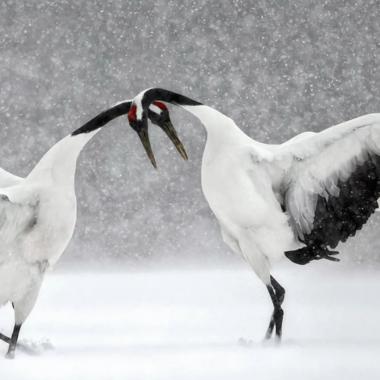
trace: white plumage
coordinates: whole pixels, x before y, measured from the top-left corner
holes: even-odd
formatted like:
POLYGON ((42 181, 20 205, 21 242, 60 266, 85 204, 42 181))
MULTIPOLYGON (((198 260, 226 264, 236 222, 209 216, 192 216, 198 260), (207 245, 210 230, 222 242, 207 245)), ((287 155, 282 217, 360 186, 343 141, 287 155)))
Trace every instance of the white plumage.
MULTIPOLYGON (((0 333, 0 338, 9 343, 7 356, 13 358, 20 328, 35 304, 46 269, 54 265, 63 253, 73 234, 77 213, 75 189, 74 183, 77 160, 82 149, 93 136, 105 125, 113 119, 129 112, 131 101, 124 101, 103 112, 78 129, 55 144, 42 158, 26 178, 19 178, 0 168, 0 305, 9 301, 13 304, 15 316, 15 325, 11 339, 0 333)), ((162 111, 152 106, 151 117, 156 117, 162 111)))
MULTIPOLYGON (((0 305, 9 301, 13 304, 15 315, 15 326, 21 326, 34 306, 46 269, 56 263, 72 237, 76 220, 76 201, 74 181, 76 162, 80 152, 86 143, 95 135, 97 131, 66 137, 53 146, 25 179, 17 178, 3 174, 2 180, 10 186, 0 188, 0 282, 0 305)), ((8 353, 8 357, 13 357, 15 345, 10 344, 8 353)))
POLYGON ((274 305, 274 311, 266 336, 270 337, 275 325, 277 338, 281 337, 283 312, 281 306, 285 291, 270 274, 271 265, 286 254, 293 260, 302 264, 314 259, 326 258, 335 261, 329 248, 334 248, 338 241, 343 241, 363 225, 377 206, 376 200, 380 194, 380 114, 369 114, 337 125, 318 133, 306 132, 282 144, 274 145, 260 143, 252 139, 240 130, 233 120, 216 110, 181 95, 162 89, 148 89, 139 94, 137 106, 147 107, 154 99, 180 105, 199 119, 207 131, 207 139, 202 162, 202 190, 207 201, 219 222, 223 239, 232 250, 244 258, 267 287, 274 305), (359 191, 355 195, 355 185, 359 191))

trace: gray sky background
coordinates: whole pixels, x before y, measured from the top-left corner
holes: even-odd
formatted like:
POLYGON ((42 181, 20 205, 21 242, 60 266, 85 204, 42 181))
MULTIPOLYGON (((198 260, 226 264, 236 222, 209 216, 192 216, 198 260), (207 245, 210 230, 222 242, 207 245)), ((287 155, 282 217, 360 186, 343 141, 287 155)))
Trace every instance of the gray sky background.
MULTIPOLYGON (((59 139, 114 103, 133 96, 144 88, 158 86, 177 91, 215 107, 234 119, 237 124, 252 137, 263 142, 279 143, 305 130, 316 131, 363 114, 380 111, 380 52, 380 3, 376 1, 169 1, 5 1, 0 2, 0 135, 2 143, 0 166, 18 175, 26 175, 46 151, 59 139)), ((221 241, 217 225, 203 198, 200 186, 200 163, 206 135, 199 122, 182 110, 171 108, 172 118, 188 150, 190 162, 183 162, 159 130, 150 128, 159 169, 155 172, 145 157, 137 137, 129 128, 125 117, 115 121, 98 135, 83 151, 77 172, 78 222, 74 238, 65 256, 65 261, 87 260, 96 261, 118 258, 136 262, 161 260, 165 257, 193 258, 201 264, 209 259, 229 258, 228 250, 221 241)), ((380 216, 375 216, 358 238, 341 249, 354 260, 380 261, 380 216)))

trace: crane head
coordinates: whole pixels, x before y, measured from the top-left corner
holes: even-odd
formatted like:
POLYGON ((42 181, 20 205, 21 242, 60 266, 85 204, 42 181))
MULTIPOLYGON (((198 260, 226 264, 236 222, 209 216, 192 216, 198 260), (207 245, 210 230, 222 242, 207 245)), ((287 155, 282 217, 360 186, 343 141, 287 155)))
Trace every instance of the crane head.
POLYGON ((185 148, 180 140, 174 127, 172 124, 167 106, 163 102, 155 101, 150 104, 148 109, 144 109, 138 102, 132 101, 132 103, 128 113, 128 120, 131 127, 138 135, 151 162, 154 167, 157 168, 155 158, 150 143, 148 131, 148 116, 152 123, 156 125, 162 129, 173 143, 183 159, 187 160, 188 158, 185 148))

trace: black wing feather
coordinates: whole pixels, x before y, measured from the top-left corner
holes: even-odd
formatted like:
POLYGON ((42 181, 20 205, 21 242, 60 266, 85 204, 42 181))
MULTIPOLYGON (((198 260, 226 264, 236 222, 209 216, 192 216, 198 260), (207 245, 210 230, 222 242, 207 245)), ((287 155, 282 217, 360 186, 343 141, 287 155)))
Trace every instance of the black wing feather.
POLYGON ((330 195, 327 199, 322 196, 318 196, 312 230, 304 236, 303 241, 307 246, 297 250, 285 252, 286 256, 292 261, 299 264, 305 264, 313 260, 317 260, 324 258, 332 260, 331 255, 337 253, 329 250, 329 247, 333 249, 341 242, 345 242, 350 236, 354 236, 357 231, 361 229, 378 207, 377 199, 380 197, 380 156, 374 154, 370 154, 364 163, 357 165, 356 169, 352 172, 349 178, 344 181, 338 181, 339 194, 335 196, 330 195))

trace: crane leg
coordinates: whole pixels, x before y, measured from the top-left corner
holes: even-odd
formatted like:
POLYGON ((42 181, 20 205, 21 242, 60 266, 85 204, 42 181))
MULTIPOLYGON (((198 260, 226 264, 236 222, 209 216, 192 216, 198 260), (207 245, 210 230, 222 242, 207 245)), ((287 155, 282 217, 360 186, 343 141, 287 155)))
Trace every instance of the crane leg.
MULTIPOLYGON (((0 340, 4 341, 4 342, 9 344, 11 343, 11 339, 7 336, 1 333, 0 334, 0 340)), ((12 302, 12 306, 14 310, 14 306, 12 302)))
MULTIPOLYGON (((35 351, 30 347, 26 344, 18 342, 17 343, 17 349, 20 349, 25 352, 32 355, 35 354, 35 351)), ((0 334, 0 340, 4 341, 6 343, 10 344, 11 342, 11 338, 1 333, 0 334)))
POLYGON ((1 333, 0 334, 0 340, 2 340, 7 343, 9 344, 11 340, 9 337, 1 333))
POLYGON ((283 316, 284 312, 281 306, 284 300, 285 294, 285 289, 277 282, 273 276, 270 276, 270 281, 271 281, 270 285, 266 285, 271 298, 274 308, 267 331, 265 337, 267 339, 271 339, 272 334, 275 327, 276 338, 281 341, 282 332, 282 328, 283 316))
POLYGON ((22 325, 20 324, 15 324, 14 327, 10 341, 8 351, 6 355, 7 358, 12 359, 13 359, 15 355, 15 351, 20 330, 22 325))
MULTIPOLYGON (((10 344, 11 342, 11 338, 10 338, 7 336, 1 333, 0 334, 0 340, 2 340, 6 343, 10 344)), ((12 303, 12 306, 14 310, 14 303, 12 303)))

